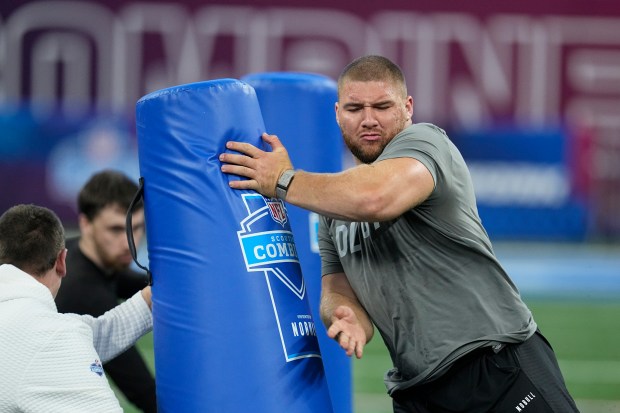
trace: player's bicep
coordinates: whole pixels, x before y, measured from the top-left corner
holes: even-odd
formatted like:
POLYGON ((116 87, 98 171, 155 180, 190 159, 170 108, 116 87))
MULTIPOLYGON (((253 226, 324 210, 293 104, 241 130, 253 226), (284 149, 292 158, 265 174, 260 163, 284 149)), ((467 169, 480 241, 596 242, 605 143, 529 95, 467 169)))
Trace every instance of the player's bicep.
POLYGON ((433 176, 429 170, 423 163, 416 159, 408 157, 402 157, 383 160, 374 164, 377 173, 381 175, 383 184, 384 214, 387 219, 393 219, 425 201, 431 194, 435 187, 435 182, 433 176))

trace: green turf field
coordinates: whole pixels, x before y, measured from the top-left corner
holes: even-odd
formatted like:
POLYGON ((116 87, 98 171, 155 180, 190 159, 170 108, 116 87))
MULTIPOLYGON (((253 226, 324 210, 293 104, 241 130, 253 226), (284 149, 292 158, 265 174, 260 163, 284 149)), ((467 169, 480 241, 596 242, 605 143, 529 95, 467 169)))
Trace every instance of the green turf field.
MULTIPOLYGON (((526 299, 543 333, 548 337, 556 352, 568 386, 583 413, 620 413, 620 300, 599 300, 593 297, 589 301, 581 300, 533 298, 526 299)), ((353 361, 354 391, 354 409, 356 413, 391 413, 390 399, 385 395, 382 380, 383 373, 390 366, 388 357, 380 340, 374 340, 366 349, 364 359, 353 361)), ((152 337, 148 335, 139 342, 139 347, 153 367, 152 337)), ((119 397, 126 413, 138 412, 119 397)))
MULTIPOLYGON (((616 413, 620 411, 620 301, 612 301, 598 302, 540 299, 526 299, 542 332, 547 336, 556 352, 569 389, 583 413, 616 413)), ((381 376, 390 362, 380 340, 371 342, 367 349, 364 359, 354 362, 354 397, 356 413, 391 413, 391 402, 385 394, 381 376)))

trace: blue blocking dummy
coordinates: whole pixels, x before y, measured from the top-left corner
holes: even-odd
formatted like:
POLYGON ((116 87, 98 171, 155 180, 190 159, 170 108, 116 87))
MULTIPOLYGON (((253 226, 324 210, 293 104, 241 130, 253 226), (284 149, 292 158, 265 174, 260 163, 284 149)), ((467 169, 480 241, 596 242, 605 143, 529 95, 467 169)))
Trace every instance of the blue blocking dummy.
MULTIPOLYGON (((278 136, 286 147, 295 168, 316 172, 339 172, 342 167, 343 145, 341 135, 335 119, 334 105, 337 99, 337 86, 335 81, 325 76, 314 74, 279 72, 249 74, 242 79, 256 90, 267 132, 278 136)), ((327 337, 325 328, 320 321, 319 311, 321 280, 321 266, 317 242, 318 215, 291 205, 286 205, 289 215, 305 280, 310 294, 311 307, 317 323, 316 328, 335 413, 350 413, 352 409, 351 361, 335 341, 327 337)))
POLYGON ((150 270, 153 276, 154 338, 158 407, 161 413, 207 412, 308 413, 333 412, 316 334, 317 321, 312 314, 287 211, 281 200, 265 198, 252 191, 231 190, 228 181, 237 178, 221 173, 218 157, 228 140, 246 141, 262 148, 261 134, 265 129, 254 88, 243 82, 230 78, 169 88, 152 93, 139 100, 136 107, 139 163, 144 183, 144 197, 150 270))

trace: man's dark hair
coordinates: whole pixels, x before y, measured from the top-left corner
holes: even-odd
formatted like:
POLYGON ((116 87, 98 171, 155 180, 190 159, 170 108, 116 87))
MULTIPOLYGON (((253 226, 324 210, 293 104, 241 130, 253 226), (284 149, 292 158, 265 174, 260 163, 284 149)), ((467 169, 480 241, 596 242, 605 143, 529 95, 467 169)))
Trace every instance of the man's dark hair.
MULTIPOLYGON (((116 206, 127 211, 138 189, 137 184, 131 179, 122 173, 117 171, 109 170, 104 170, 93 175, 83 187, 78 194, 78 209, 79 213, 83 214, 90 220, 94 219, 101 210, 109 206, 116 206)), ((143 204, 140 201, 133 210, 138 210, 142 208, 143 204)))
POLYGON ((362 82, 377 81, 386 81, 391 82, 401 89, 403 97, 407 96, 406 82, 404 76, 400 67, 390 60, 382 56, 376 55, 367 55, 356 59, 347 65, 341 73, 338 79, 338 96, 345 81, 358 81, 362 82))
POLYGON ((0 218, 0 264, 12 264, 23 271, 35 276, 42 276, 54 266, 59 252, 65 248, 65 238, 64 229, 60 220, 54 212, 44 207, 33 205, 17 205, 7 210, 0 218))

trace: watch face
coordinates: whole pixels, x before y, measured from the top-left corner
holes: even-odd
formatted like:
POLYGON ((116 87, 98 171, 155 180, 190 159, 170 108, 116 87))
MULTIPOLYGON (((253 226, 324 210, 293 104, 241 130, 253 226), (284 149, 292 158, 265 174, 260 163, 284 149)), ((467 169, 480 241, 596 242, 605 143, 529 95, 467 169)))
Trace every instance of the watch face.
POLYGON ((294 171, 292 170, 287 170, 283 172, 278 181, 277 186, 287 189, 291 182, 294 175, 294 171))
POLYGON ((292 181, 295 174, 295 170, 285 170, 281 175, 276 185, 276 196, 281 199, 285 199, 287 192, 289 186, 292 181))

